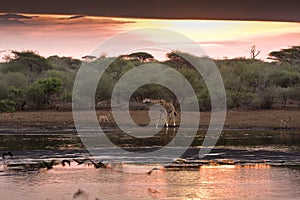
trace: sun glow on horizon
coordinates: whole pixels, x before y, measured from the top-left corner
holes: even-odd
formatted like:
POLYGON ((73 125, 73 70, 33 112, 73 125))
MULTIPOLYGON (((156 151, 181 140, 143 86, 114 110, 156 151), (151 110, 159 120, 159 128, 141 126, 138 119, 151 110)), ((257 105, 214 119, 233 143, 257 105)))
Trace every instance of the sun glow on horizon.
MULTIPOLYGON (((259 59, 266 59, 269 52, 294 45, 300 45, 300 24, 292 22, 278 22, 211 20, 178 20, 156 19, 126 18, 71 15, 31 14, 17 14, 5 18, 5 12, 0 15, 0 35, 1 49, 26 50, 26 49, 38 51, 42 55, 48 56, 56 54, 63 56, 70 56, 78 58, 88 54, 100 43, 107 39, 125 31, 147 28, 159 28, 171 30, 182 34, 188 37, 200 45, 207 53, 210 57, 217 58, 227 57, 231 58, 236 57, 249 57, 248 49, 254 44, 261 52, 259 59)), ((174 50, 176 50, 176 44, 174 44, 174 50)), ((130 41, 135 38, 129 38, 130 41)))

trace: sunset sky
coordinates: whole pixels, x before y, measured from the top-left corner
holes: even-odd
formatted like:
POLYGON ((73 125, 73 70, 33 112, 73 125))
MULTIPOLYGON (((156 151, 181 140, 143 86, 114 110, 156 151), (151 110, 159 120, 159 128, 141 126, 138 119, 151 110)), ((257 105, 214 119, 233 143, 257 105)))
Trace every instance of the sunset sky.
MULTIPOLYGON (((295 22, 270 22, 226 20, 202 20, 154 19, 132 18, 73 15, 41 14, 14 14, 0 13, 0 47, 1 57, 6 54, 2 50, 34 50, 43 56, 59 55, 60 56, 69 56, 77 58, 90 54, 97 45, 109 38, 125 31, 143 28, 160 28, 172 30, 185 35, 200 45, 205 51, 209 57, 216 58, 222 58, 226 56, 230 58, 239 57, 249 57, 249 49, 251 45, 256 45, 257 49, 261 50, 261 54, 257 58, 265 60, 269 52, 294 45, 300 45, 300 24, 295 22)), ((163 55, 152 53, 160 60, 164 59, 163 55)), ((132 36, 128 41, 135 40, 132 36)), ((145 38, 145 40, 151 40, 151 38, 145 38)), ((174 50, 176 50, 176 44, 174 44, 174 50)), ((123 52, 115 52, 115 54, 119 54, 123 52)), ((194 54, 196 52, 189 52, 194 54)))

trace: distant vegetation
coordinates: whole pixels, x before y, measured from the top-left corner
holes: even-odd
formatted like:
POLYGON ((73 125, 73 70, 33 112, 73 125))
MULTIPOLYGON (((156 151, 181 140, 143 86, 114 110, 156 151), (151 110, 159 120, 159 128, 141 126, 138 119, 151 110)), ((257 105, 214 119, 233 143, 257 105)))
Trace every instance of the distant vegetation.
MULTIPOLYGON (((5 62, 0 63, 0 112, 10 112, 27 109, 47 109, 70 108, 72 100, 72 90, 77 71, 84 61, 67 57, 52 56, 47 58, 40 56, 36 52, 28 51, 21 52, 13 51, 13 56, 7 57, 5 62)), ((252 51, 253 55, 250 59, 242 58, 214 60, 222 75, 226 90, 227 96, 227 107, 230 109, 236 108, 245 109, 270 109, 275 103, 285 107, 289 101, 300 101, 300 46, 294 46, 290 48, 272 52, 268 55, 274 61, 270 63, 255 59, 255 49, 252 51)), ((139 52, 128 55, 122 55, 116 59, 109 67, 101 78, 98 87, 96 94, 96 102, 107 102, 110 98, 115 84, 124 73, 133 68, 146 62, 157 62, 152 55, 143 52, 139 52)), ((202 110, 210 110, 210 97, 209 92, 202 77, 197 72, 192 65, 182 58, 175 51, 167 54, 167 60, 159 63, 167 65, 179 71, 190 82, 197 94, 199 105, 202 110)), ((163 98, 174 103, 178 107, 178 103, 173 93, 166 88, 159 85, 152 84, 141 87, 132 95, 132 102, 141 102, 143 98, 163 98)), ((190 97, 185 97, 185 103, 188 103, 190 97)), ((113 59, 102 56, 100 59, 113 59)), ((96 63, 98 59, 89 61, 96 63)), ((198 58, 204 60, 210 58, 198 58)))

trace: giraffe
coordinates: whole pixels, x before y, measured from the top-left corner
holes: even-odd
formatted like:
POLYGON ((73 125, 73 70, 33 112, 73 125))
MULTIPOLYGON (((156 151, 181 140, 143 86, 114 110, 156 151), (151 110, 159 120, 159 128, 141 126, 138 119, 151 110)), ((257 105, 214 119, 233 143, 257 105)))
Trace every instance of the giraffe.
MULTIPOLYGON (((164 107, 165 109, 164 113, 166 117, 165 118, 165 124, 167 128, 169 126, 169 122, 173 122, 173 126, 176 126, 175 120, 175 116, 177 116, 177 114, 174 107, 172 103, 170 103, 163 99, 156 100, 148 99, 147 98, 143 100, 143 103, 152 104, 158 104, 164 107)), ((160 123, 162 113, 161 112, 159 120, 156 125, 156 129, 158 126, 159 121, 160 123)))

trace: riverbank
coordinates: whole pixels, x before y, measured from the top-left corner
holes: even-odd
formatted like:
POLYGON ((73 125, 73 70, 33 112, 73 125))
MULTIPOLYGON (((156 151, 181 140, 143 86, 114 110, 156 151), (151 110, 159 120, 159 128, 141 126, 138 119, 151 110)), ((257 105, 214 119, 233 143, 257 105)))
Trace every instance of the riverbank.
MULTIPOLYGON (((278 129, 282 128, 280 120, 282 119, 287 120, 289 115, 291 120, 288 123, 286 128, 293 129, 300 129, 300 110, 282 109, 280 110, 268 110, 250 111, 232 110, 228 110, 226 115, 225 128, 232 129, 248 129, 255 128, 278 129)), ((47 110, 43 111, 30 111, 10 113, 0 113, 0 129, 12 130, 25 129, 73 129, 75 128, 74 124, 73 115, 71 111, 64 112, 58 111, 47 110)), ((148 124, 150 119, 146 111, 140 110, 142 111, 132 111, 131 116, 136 123, 143 125, 148 124)), ((97 117, 102 116, 101 125, 106 126, 113 126, 112 120, 109 111, 97 111, 97 117)), ((201 112, 200 127, 206 128, 209 124, 211 113, 209 112, 201 112)))

